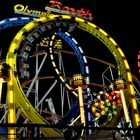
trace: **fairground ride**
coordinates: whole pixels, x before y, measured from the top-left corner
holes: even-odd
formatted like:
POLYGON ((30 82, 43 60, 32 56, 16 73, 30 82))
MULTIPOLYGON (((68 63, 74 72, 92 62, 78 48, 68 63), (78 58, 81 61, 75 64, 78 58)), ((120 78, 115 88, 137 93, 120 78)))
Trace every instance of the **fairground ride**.
MULTIPOLYGON (((85 132, 84 128, 77 132, 79 136, 94 136, 105 133, 103 130, 97 131, 92 128, 97 127, 104 127, 108 128, 115 127, 126 127, 137 128, 139 125, 139 113, 137 105, 138 101, 134 94, 139 96, 139 92, 134 85, 129 65, 123 52, 116 42, 103 30, 96 25, 79 17, 74 17, 67 15, 53 15, 51 14, 47 17, 35 18, 21 17, 8 19, 0 21, 0 30, 12 26, 26 24, 16 35, 12 41, 6 56, 6 63, 1 64, 1 88, 4 82, 6 82, 7 88, 7 92, 5 104, 2 104, 1 119, 1 123, 16 124, 43 124, 49 126, 78 126, 89 127, 85 132), (109 66, 105 71, 101 66, 96 71, 96 64, 92 65, 91 60, 95 58, 88 56, 89 50, 95 51, 98 44, 101 48, 105 48, 110 54, 115 63, 116 67, 112 70, 112 65, 102 60, 98 60, 109 66), (102 85, 96 84, 95 75, 102 81, 102 85), (90 38, 90 43, 86 44, 83 42, 87 42, 88 38, 90 38), (106 77, 107 70, 109 73, 106 77), (98 73, 101 69, 102 73, 98 73)), ((41 134, 46 137, 64 137, 67 128, 41 127, 39 130, 41 134)), ((8 133, 9 139, 16 139, 16 135, 28 135, 28 129, 23 127, 16 129, 16 127, 8 127, 8 132, 6 128, 1 129, 3 133, 8 133)), ((119 133, 125 137, 125 130, 119 133)), ((108 131, 108 135, 111 135, 112 131, 108 131)), ((92 56, 92 52, 90 51, 90 56, 92 56)), ((127 139, 131 139, 128 135, 127 139)), ((3 95, 1 91, 1 93, 1 98, 3 95)))

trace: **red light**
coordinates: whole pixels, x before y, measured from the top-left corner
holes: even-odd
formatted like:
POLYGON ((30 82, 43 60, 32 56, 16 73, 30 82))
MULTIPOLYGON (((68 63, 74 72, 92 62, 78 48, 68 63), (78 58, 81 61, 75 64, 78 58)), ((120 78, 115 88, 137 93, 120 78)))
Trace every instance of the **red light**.
POLYGON ((138 68, 140 68, 140 61, 138 61, 138 68))
POLYGON ((138 60, 140 60, 140 54, 138 54, 138 60))

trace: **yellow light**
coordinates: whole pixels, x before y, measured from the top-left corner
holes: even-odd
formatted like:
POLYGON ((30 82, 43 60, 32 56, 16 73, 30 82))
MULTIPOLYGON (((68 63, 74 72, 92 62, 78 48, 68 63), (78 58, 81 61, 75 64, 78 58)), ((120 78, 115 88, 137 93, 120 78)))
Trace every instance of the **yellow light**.
POLYGON ((54 34, 52 37, 52 40, 54 40, 55 36, 54 34))
POLYGON ((11 79, 8 83, 9 86, 12 86, 13 85, 13 81, 11 79))
POLYGON ((126 69, 129 69, 129 66, 127 60, 125 58, 124 62, 126 69))
POLYGON ((50 20, 54 20, 54 18, 59 17, 58 15, 51 14, 48 16, 50 20))
POLYGON ((63 77, 62 76, 58 77, 60 78, 62 82, 65 82, 63 77))
POLYGON ((96 101, 95 106, 98 106, 100 104, 97 102, 96 101))
POLYGON ((136 121, 136 127, 139 127, 140 126, 139 121, 140 123, 140 118, 139 114, 135 114, 134 116, 136 121))
POLYGON ((99 117, 101 115, 99 113, 95 113, 95 116, 99 117))
POLYGON ((135 94, 134 89, 132 84, 130 84, 129 88, 130 86, 130 94, 133 95, 135 94))
POLYGON ((1 102, 2 92, 2 88, 4 79, 2 78, 0 78, 0 104, 1 102))
POLYGON ((9 51, 13 53, 14 53, 15 49, 17 48, 17 44, 16 43, 12 43, 10 47, 10 50, 9 51))
POLYGON ((96 110, 96 108, 94 107, 92 107, 92 111, 95 112, 96 110))
POLYGON ((98 27, 94 24, 90 22, 88 22, 88 25, 93 26, 91 27, 95 28, 98 27))
POLYGON ((15 130, 14 132, 14 129, 10 129, 9 133, 10 131, 10 134, 14 134, 15 130))
POLYGON ((9 99, 9 103, 13 103, 14 101, 13 97, 14 99, 13 95, 13 91, 11 90, 10 89, 8 97, 9 99))
POLYGON ((65 84, 68 89, 72 89, 71 88, 67 83, 65 84))
POLYGON ((59 72, 57 68, 55 68, 56 73, 59 75, 59 72))
POLYGON ((26 101, 26 107, 29 108, 30 106, 26 101))
POLYGON ((101 104, 100 107, 102 109, 104 109, 105 108, 103 104, 101 104))
POLYGON ((136 122, 135 127, 139 127, 140 126, 139 121, 140 123, 140 117, 138 113, 136 113, 134 114, 135 124, 136 122))
POLYGON ((16 140, 16 129, 14 128, 8 128, 8 132, 9 136, 8 134, 8 140, 16 140))
POLYGON ((52 48, 49 48, 50 52, 51 54, 52 52, 52 48))
POLYGON ((72 91, 73 94, 77 97, 78 97, 78 94, 74 91, 72 91))
POLYGON ((125 57, 124 54, 120 48, 118 48, 119 54, 120 52, 121 57, 125 57))
POLYGON ((105 111, 101 111, 101 115, 104 115, 105 113, 105 111))
POLYGON ((127 72, 128 81, 132 81, 132 76, 130 72, 127 72))
POLYGON ((54 58, 52 54, 50 56, 51 60, 55 59, 54 58))
POLYGON ((75 17, 76 21, 80 22, 84 22, 85 20, 81 18, 77 17, 76 18, 75 17))
POLYGON ((55 68, 56 66, 56 65, 54 61, 52 61, 52 64, 55 68))
POLYGON ((100 28, 99 31, 105 35, 106 37, 108 35, 105 31, 100 28))
POLYGON ((26 31, 30 31, 32 28, 37 26, 37 23, 29 22, 31 23, 28 23, 25 27, 26 31))
POLYGON ((70 19, 72 17, 68 15, 63 15, 61 16, 65 19, 70 19))
POLYGON ((47 18, 45 17, 40 17, 42 18, 37 19, 39 18, 34 19, 35 21, 40 22, 47 22, 47 18))
POLYGON ((9 109, 9 122, 7 123, 15 123, 15 122, 14 109, 9 109))
POLYGON ((13 58, 9 58, 8 61, 9 66, 11 66, 13 68, 14 67, 13 62, 14 59, 13 58))
POLYGON ((133 98, 131 99, 132 105, 134 110, 137 110, 137 103, 135 98, 133 98))
POLYGON ((16 35, 14 39, 17 40, 21 39, 21 38, 23 34, 23 32, 24 31, 20 30, 17 35, 16 35))
POLYGON ((117 44, 114 40, 114 39, 110 37, 111 38, 109 38, 111 42, 115 45, 117 45, 117 44))
POLYGON ((53 45, 53 41, 51 39, 50 44, 51 47, 53 45))

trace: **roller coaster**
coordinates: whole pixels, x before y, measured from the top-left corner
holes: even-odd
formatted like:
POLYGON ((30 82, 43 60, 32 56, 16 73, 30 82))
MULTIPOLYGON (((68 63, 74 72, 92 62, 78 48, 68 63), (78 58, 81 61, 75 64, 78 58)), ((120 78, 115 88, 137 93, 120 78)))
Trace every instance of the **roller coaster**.
MULTIPOLYGON (((51 14, 47 17, 34 18, 24 17, 18 17, 7 19, 0 21, 0 30, 4 30, 6 28, 19 25, 24 25, 18 32, 10 44, 6 57, 6 61, 1 61, 0 73, 1 97, 4 96, 2 89, 4 83, 7 87, 7 91, 5 104, 1 104, 1 117, 0 121, 3 125, 4 123, 13 124, 40 124, 50 126, 56 126, 56 128, 52 127, 40 127, 39 132, 45 137, 53 137, 62 138, 67 130, 68 128, 58 129, 58 126, 76 126, 89 127, 86 131, 82 129, 78 132, 78 136, 93 136, 101 135, 106 132, 103 130, 95 130, 91 127, 98 127, 110 128, 114 127, 123 128, 127 125, 128 128, 138 128, 140 120, 138 107, 139 99, 139 92, 134 83, 135 82, 140 83, 132 74, 125 56, 121 49, 111 36, 107 34, 104 30, 100 28, 96 25, 84 19, 67 15, 55 15, 51 14), (116 64, 114 65, 106 61, 89 56, 86 50, 90 49, 94 51, 94 49, 98 43, 109 51, 116 64), (106 70, 100 74, 103 84, 97 84, 94 79, 95 74, 99 72, 91 72, 95 70, 91 63, 92 60, 99 62, 103 65, 107 66, 106 70), (87 40, 87 35, 89 35, 93 42, 86 46, 83 42, 87 40), (81 37, 76 37, 83 33, 81 37), (108 78, 109 75, 112 78, 108 78)), ((14 127, 9 127, 7 128, 1 128, 1 134, 8 133, 8 139, 17 139, 15 134, 22 135, 27 135, 28 130, 23 127, 18 128, 14 127)), ((126 131, 120 131, 120 134, 127 139, 134 139, 133 137, 125 136, 126 131)), ((112 131, 111 130, 107 132, 110 136, 112 131)))

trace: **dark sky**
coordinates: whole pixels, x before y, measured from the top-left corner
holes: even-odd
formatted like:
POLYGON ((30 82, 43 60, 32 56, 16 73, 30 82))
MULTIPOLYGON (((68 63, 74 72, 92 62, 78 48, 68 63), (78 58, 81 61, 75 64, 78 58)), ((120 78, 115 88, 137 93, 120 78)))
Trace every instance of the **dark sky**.
MULTIPOLYGON (((139 19, 140 11, 138 8, 138 3, 132 1, 120 0, 60 0, 62 1, 64 6, 75 7, 73 8, 79 9, 83 7, 88 10, 90 10, 93 14, 94 18, 92 22, 107 32, 117 43, 120 46, 124 53, 134 74, 137 74, 137 56, 139 48, 139 39, 140 23, 139 19)), ((14 5, 19 3, 21 4, 28 5, 33 9, 40 10, 44 10, 45 5, 49 4, 49 0, 9 0, 1 0, 0 3, 0 19, 8 18, 12 17, 21 16, 16 14, 15 14, 13 9, 14 5)), ((5 40, 2 38, 2 34, 7 32, 3 31, 2 30, 1 39, 1 40, 5 40)))

